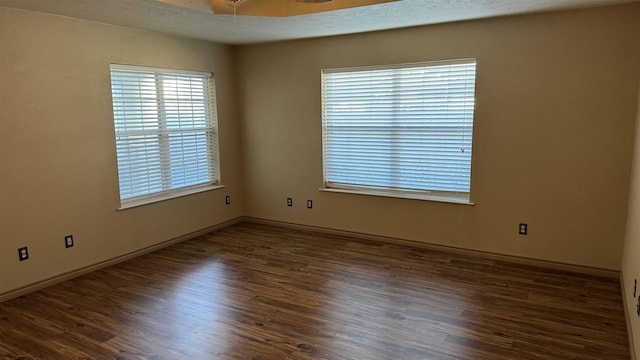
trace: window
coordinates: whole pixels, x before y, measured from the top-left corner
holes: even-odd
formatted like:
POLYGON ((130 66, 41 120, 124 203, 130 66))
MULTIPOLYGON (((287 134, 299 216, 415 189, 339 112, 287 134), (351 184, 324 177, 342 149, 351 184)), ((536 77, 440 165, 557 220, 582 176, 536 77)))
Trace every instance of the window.
POLYGON ((214 83, 211 74, 142 67, 111 65, 111 81, 121 208, 129 207, 211 189, 219 184, 218 150, 214 83))
POLYGON ((429 198, 468 203, 470 190, 475 90, 476 62, 474 59, 351 69, 322 70, 323 137, 323 168, 325 188, 353 192, 420 198, 429 198))

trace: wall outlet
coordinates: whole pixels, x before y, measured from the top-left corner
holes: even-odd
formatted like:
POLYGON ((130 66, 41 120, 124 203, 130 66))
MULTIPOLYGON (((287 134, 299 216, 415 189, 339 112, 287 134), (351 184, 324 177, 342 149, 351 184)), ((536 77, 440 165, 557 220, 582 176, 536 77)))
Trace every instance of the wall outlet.
POLYGON ((66 236, 65 237, 65 248, 70 248, 74 246, 74 244, 73 235, 68 235, 66 236))
POLYGON ((291 207, 293 204, 292 198, 287 198, 287 206, 291 207))
POLYGON ((307 208, 311 209, 313 206, 312 200, 307 200, 307 208))
POLYGON ((225 203, 226 205, 230 205, 231 204, 231 200, 229 195, 228 194, 225 198, 225 203))
POLYGON ((29 258, 28 247, 25 246, 18 249, 19 259, 19 261, 23 261, 28 259, 29 258))
POLYGON ((520 223, 519 226, 519 235, 527 235, 528 229, 528 225, 525 223, 520 223))

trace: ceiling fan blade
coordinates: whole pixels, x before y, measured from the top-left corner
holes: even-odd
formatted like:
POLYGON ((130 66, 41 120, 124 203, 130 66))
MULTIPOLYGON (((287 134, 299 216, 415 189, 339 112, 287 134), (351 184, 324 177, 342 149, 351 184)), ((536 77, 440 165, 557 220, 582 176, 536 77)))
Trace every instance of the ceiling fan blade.
POLYGON ((212 7, 215 14, 233 14, 249 16, 284 17, 309 14, 351 8, 378 4, 397 1, 399 0, 297 0, 211 0, 212 7))
MULTIPOLYGON (((234 14, 234 2, 233 2, 229 0, 210 0, 212 8, 214 14, 234 14)), ((237 10, 239 4, 235 3, 236 10, 237 10)))

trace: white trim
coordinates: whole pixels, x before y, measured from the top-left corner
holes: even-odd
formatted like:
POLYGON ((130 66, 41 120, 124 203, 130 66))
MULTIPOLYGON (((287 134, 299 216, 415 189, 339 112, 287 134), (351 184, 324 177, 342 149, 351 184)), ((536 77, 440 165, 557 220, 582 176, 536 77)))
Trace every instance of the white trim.
POLYGON ((332 68, 326 69, 322 69, 320 73, 324 74, 346 72, 353 72, 375 70, 381 70, 403 68, 407 68, 429 66, 464 64, 477 63, 477 59, 473 58, 460 58, 462 59, 440 60, 417 62, 393 64, 375 65, 356 67, 332 68))
POLYGON ((395 191, 390 189, 357 187, 349 188, 345 187, 341 188, 326 187, 318 189, 321 191, 328 192, 373 196, 386 197, 408 199, 456 204, 475 206, 475 203, 470 201, 469 194, 462 196, 458 194, 454 194, 441 192, 426 192, 418 191, 414 192, 406 191, 395 191))
POLYGON ((146 72, 161 73, 173 75, 191 75, 212 78, 213 74, 210 72, 177 69, 167 68, 163 68, 144 66, 122 64, 118 64, 112 63, 110 65, 112 69, 124 70, 142 72, 146 72))
POLYGON ((199 193, 224 188, 224 185, 213 185, 210 184, 206 185, 199 185, 197 186, 170 190, 138 197, 121 200, 121 206, 117 210, 119 211, 137 207, 155 203, 177 198, 199 193))

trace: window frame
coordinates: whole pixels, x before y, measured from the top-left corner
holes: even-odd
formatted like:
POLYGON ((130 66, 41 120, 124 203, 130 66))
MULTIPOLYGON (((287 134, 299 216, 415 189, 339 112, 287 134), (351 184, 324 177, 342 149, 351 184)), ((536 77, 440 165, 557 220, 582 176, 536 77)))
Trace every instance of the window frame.
MULTIPOLYGON (((219 141, 215 80, 212 73, 206 72, 124 64, 110 64, 110 89, 114 131, 114 139, 118 180, 118 191, 120 203, 118 210, 122 210, 225 187, 221 184, 219 141), (119 145, 120 138, 132 135, 136 131, 118 131, 116 115, 116 97, 114 91, 114 71, 144 73, 153 74, 156 94, 156 114, 158 127, 156 131, 150 130, 145 130, 145 136, 158 136, 157 146, 160 159, 160 179, 162 190, 134 196, 123 197, 119 145), (205 121, 205 126, 199 128, 179 127, 171 129, 168 123, 167 107, 165 103, 167 97, 161 83, 163 76, 184 76, 205 79, 202 100, 204 105, 205 121), (176 168, 171 166, 170 144, 169 139, 170 135, 189 133, 193 133, 193 140, 199 135, 204 135, 206 139, 206 151, 204 155, 207 160, 206 173, 210 175, 207 181, 184 186, 172 187, 167 178, 167 174, 176 168)), ((184 158, 184 152, 179 156, 184 158)))
MULTIPOLYGON (((459 204, 474 205, 471 199, 472 170, 473 158, 473 134, 476 122, 477 100, 476 102, 477 72, 478 63, 476 58, 464 58, 461 59, 394 64, 387 65, 322 69, 321 73, 322 119, 322 151, 323 187, 319 191, 400 198, 435 201, 459 204), (469 180, 469 192, 451 191, 444 191, 429 189, 417 189, 373 186, 362 184, 351 184, 332 181, 328 178, 327 147, 328 120, 326 78, 327 74, 374 71, 381 70, 405 69, 446 65, 452 64, 473 64, 473 109, 471 115, 471 138, 468 182, 469 180)), ((392 131, 387 133, 389 137, 394 136, 392 131)))

